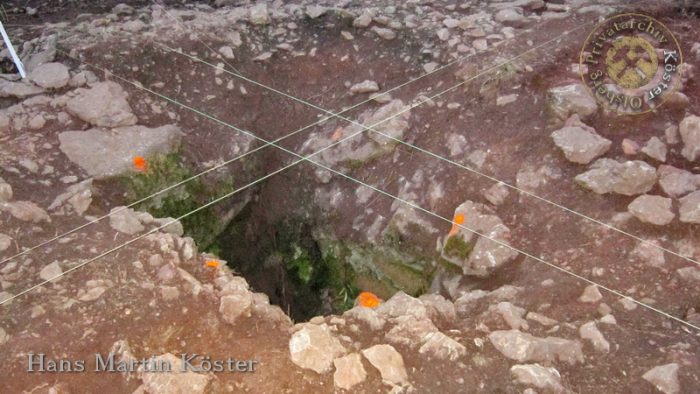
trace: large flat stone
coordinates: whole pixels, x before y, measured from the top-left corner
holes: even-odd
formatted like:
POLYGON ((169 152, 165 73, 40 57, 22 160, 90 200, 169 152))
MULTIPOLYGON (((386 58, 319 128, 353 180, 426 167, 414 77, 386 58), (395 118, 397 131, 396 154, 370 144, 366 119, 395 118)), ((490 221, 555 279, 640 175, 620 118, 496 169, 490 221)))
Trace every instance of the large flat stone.
POLYGON ((99 179, 121 174, 132 169, 133 157, 138 156, 147 157, 156 153, 167 153, 176 149, 179 145, 182 134, 179 128, 173 125, 167 125, 152 129, 144 126, 133 126, 118 128, 112 130, 98 129, 92 129, 85 131, 67 131, 59 134, 60 149, 70 160, 78 165, 91 176, 99 179))
POLYGON ((137 119, 127 101, 127 94, 120 85, 114 82, 108 81, 95 84, 90 88, 86 89, 82 88, 77 90, 77 95, 67 102, 67 108, 69 112, 86 122, 98 127, 115 127, 130 126, 136 124, 137 119))

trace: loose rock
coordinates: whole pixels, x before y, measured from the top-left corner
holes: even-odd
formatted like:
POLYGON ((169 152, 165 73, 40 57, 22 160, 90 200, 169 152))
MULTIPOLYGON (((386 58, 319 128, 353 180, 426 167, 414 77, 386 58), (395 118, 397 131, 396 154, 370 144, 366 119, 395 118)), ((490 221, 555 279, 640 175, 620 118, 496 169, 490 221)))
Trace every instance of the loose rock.
POLYGON ((596 351, 603 353, 608 353, 610 349, 610 345, 609 343, 598 329, 595 322, 589 322, 582 325, 579 330, 580 335, 582 339, 590 341, 596 351))
POLYGON ((505 184, 501 183, 496 183, 484 192, 484 197, 491 203, 497 206, 502 204, 509 195, 509 188, 505 184))
POLYGON ((377 34, 380 37, 386 40, 392 40, 396 38, 396 33, 392 30, 391 29, 376 27, 376 26, 371 29, 371 30, 377 34))
POLYGON ((46 92, 43 88, 33 85, 22 82, 13 82, 2 79, 0 79, 0 97, 16 97, 22 99, 30 96, 34 96, 46 92))
POLYGON ((390 299, 379 306, 376 310, 378 314, 393 318, 404 316, 412 316, 416 319, 421 320, 429 319, 428 310, 421 300, 410 296, 401 291, 399 291, 393 295, 390 299))
POLYGON ((553 88, 548 91, 548 104, 550 109, 556 117, 562 121, 567 120, 571 114, 578 114, 582 119, 597 112, 598 108, 597 102, 590 94, 584 85, 577 83, 553 88))
POLYGON ((678 378, 678 371, 680 367, 678 363, 672 363, 655 367, 645 373, 642 378, 654 385, 657 389, 666 394, 675 394, 680 392, 680 384, 678 378))
POLYGON ((148 157, 157 153, 168 153, 174 150, 179 146, 182 134, 179 128, 173 125, 167 125, 156 128, 150 128, 142 126, 134 126, 117 128, 110 131, 102 129, 92 129, 85 131, 68 131, 59 133, 60 149, 73 162, 77 164, 89 174, 97 179, 101 179, 122 174, 133 169, 133 158, 137 156, 148 157), (138 142, 135 146, 134 141, 138 142))
POLYGON ((329 372, 334 360, 346 352, 345 348, 341 344, 337 338, 332 334, 329 328, 326 324, 316 325, 310 324, 304 324, 302 329, 294 333, 289 343, 289 348, 292 361, 297 365, 303 368, 310 369, 318 373, 322 373, 329 372))
POLYGON ((497 12, 494 16, 495 20, 502 23, 503 25, 515 27, 522 27, 526 24, 528 19, 522 14, 522 9, 518 8, 506 8, 497 12))
POLYGON ((681 153, 684 157, 690 161, 696 160, 700 155, 700 116, 690 115, 682 120, 679 126, 679 130, 684 146, 681 153))
POLYGON ((334 374, 334 385, 338 388, 348 390, 357 384, 362 383, 366 378, 366 372, 362 364, 360 354, 356 353, 353 353, 343 357, 338 358, 333 361, 336 370, 334 374))
POLYGON ((362 82, 354 85, 350 89, 351 93, 355 94, 375 92, 379 90, 379 85, 374 81, 366 80, 362 82))
POLYGON ((681 197, 700 188, 700 174, 694 174, 690 172, 667 165, 660 166, 658 171, 659 177, 659 184, 662 190, 668 195, 675 198, 681 197))
POLYGON ((107 127, 115 127, 130 126, 136 124, 137 119, 128 103, 126 99, 127 96, 122 87, 114 82, 108 81, 94 84, 91 88, 87 89, 81 88, 77 90, 78 95, 67 102, 67 108, 69 112, 86 122, 96 126, 107 127))
POLYGON ((594 162, 588 171, 577 176, 575 180, 584 187, 589 189, 599 194, 616 193, 630 196, 645 193, 652 189, 657 179, 656 170, 648 164, 642 161, 629 161, 622 163, 615 160, 605 158, 601 158, 594 162))
POLYGON ((372 15, 367 12, 364 12, 358 17, 353 21, 353 26, 359 28, 364 28, 370 25, 372 21, 372 15))
POLYGON ((255 25, 266 25, 270 23, 270 18, 267 5, 265 2, 260 2, 250 8, 250 22, 255 25))
POLYGON ((484 277, 489 275, 494 271, 517 257, 517 252, 505 246, 510 236, 510 231, 497 216, 492 213, 491 209, 482 204, 466 201, 455 209, 455 217, 461 214, 464 218, 463 226, 484 235, 484 238, 464 228, 458 228, 456 234, 452 235, 446 240, 442 250, 442 257, 456 265, 461 266, 464 274, 484 277), (502 243, 494 242, 496 240, 502 243))
POLYGON ((86 302, 90 302, 95 300, 101 297, 106 290, 105 288, 101 286, 97 286, 97 287, 90 288, 87 292, 78 298, 79 301, 86 302))
POLYGON ((426 335, 424 339, 424 344, 419 349, 419 354, 427 354, 435 358, 443 360, 455 361, 466 354, 466 347, 444 334, 438 331, 436 331, 426 335))
POLYGON ((49 215, 41 208, 34 203, 29 201, 16 201, 14 202, 0 202, 0 210, 4 210, 10 213, 14 217, 22 221, 37 223, 44 221, 47 222, 51 222, 49 215))
POLYGON ((132 235, 143 231, 145 228, 132 208, 116 207, 110 211, 109 219, 110 217, 110 226, 115 230, 127 234, 132 235))
POLYGON ((679 200, 679 217, 681 222, 690 223, 700 223, 700 191, 696 191, 684 197, 679 200))
POLYGON ((602 295, 598 289, 598 286, 594 285, 588 285, 584 290, 583 294, 579 297, 579 301, 589 303, 594 303, 599 301, 602 299, 602 295))
POLYGON ((552 133, 552 137, 555 143, 563 152, 566 158, 570 161, 581 164, 587 164, 596 158, 606 153, 612 145, 612 141, 602 137, 596 133, 594 129, 578 121, 578 125, 567 126, 552 133))
POLYGON ((671 211, 672 205, 672 199, 659 196, 647 195, 643 195, 636 198, 628 207, 629 212, 643 222, 658 225, 666 225, 672 222, 676 215, 671 211))
POLYGON ((220 301, 219 310, 223 320, 230 324, 235 324, 238 319, 242 317, 248 317, 251 315, 252 303, 252 297, 250 292, 246 290, 243 290, 222 296, 220 301))
POLYGON ((538 364, 522 364, 518 365, 514 365, 510 370, 515 379, 521 384, 536 387, 543 390, 549 390, 556 393, 563 392, 564 389, 561 385, 561 380, 559 372, 555 368, 549 367, 550 368, 544 367, 538 364))
POLYGON ((47 281, 51 280, 62 274, 63 272, 58 262, 53 262, 47 265, 40 270, 39 276, 42 280, 47 281))
POLYGON ((5 234, 0 233, 0 252, 3 252, 9 248, 11 244, 12 238, 5 234))
POLYGON ((642 149, 642 153, 643 152, 650 157, 657 160, 661 162, 666 162, 667 149, 666 145, 657 137, 652 137, 642 149))
POLYGON ((56 197, 52 203, 48 208, 50 210, 56 209, 62 206, 67 202, 78 215, 82 215, 89 207, 92 201, 92 179, 88 179, 79 183, 69 186, 65 192, 56 197))
POLYGON ((574 364, 583 362, 583 356, 581 343, 575 340, 569 340, 555 337, 539 338, 517 330, 510 330, 506 331, 495 331, 488 335, 489 339, 496 349, 508 358, 520 362, 534 361, 537 362, 546 362, 559 361, 574 364))
POLYGON ((182 359, 169 353, 155 357, 154 363, 168 362, 171 366, 171 372, 144 372, 144 366, 139 367, 140 376, 143 381, 144 391, 150 393, 166 393, 177 394, 181 393, 202 394, 206 392, 209 382, 213 376, 209 374, 202 374, 189 370, 183 372, 182 359))
POLYGON ((6 202, 11 200, 13 196, 13 191, 11 185, 7 183, 1 178, 0 179, 0 202, 6 202))
POLYGON ((69 68, 60 63, 46 63, 36 67, 29 75, 29 79, 31 80, 39 86, 46 89, 56 89, 61 88, 67 85, 70 79, 69 68))
POLYGON ((408 383, 408 377, 401 354, 396 351, 391 345, 382 344, 376 345, 362 351, 362 353, 368 360, 380 373, 383 380, 388 383, 394 385, 402 385, 408 383))

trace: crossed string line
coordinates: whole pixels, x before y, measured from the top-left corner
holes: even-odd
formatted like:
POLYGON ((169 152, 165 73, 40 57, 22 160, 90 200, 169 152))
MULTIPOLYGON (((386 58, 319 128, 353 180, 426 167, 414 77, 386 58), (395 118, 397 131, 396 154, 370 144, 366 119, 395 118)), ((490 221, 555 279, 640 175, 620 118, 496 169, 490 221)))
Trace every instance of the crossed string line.
MULTIPOLYGON (((370 102, 445 69, 453 65, 477 55, 476 53, 460 57, 431 71, 410 79, 383 92, 372 95, 368 98, 343 109, 336 113, 323 109, 329 115, 321 118, 317 121, 271 141, 267 142, 260 146, 230 159, 156 192, 94 219, 63 233, 6 258, 0 261, 0 264, 8 262, 74 233, 91 225, 131 208, 209 173, 213 172, 234 162, 300 133, 306 130, 324 123, 330 119, 351 111, 370 102)), ((151 42, 172 52, 177 52, 164 44, 153 41, 151 42)), ((259 83, 255 82, 258 86, 274 91, 275 90, 259 83)), ((165 13, 174 18, 166 9, 161 7, 165 13)), ((235 70, 235 68, 222 58, 226 64, 235 70)), ((537 26, 545 25, 548 21, 537 26)), ((126 83, 134 84, 125 80, 126 83)), ((110 74, 109 70, 105 70, 110 74)))
MULTIPOLYGON (((246 77, 238 72, 234 72, 208 62, 202 59, 154 41, 155 44, 175 53, 229 74, 235 77, 325 113, 332 117, 342 120, 361 127, 366 127, 370 131, 401 144, 414 149, 424 154, 497 183, 502 184, 511 189, 545 203, 631 238, 645 245, 653 247, 699 266, 700 262, 692 257, 670 249, 629 232, 558 203, 523 189, 466 165, 460 163, 421 147, 362 124, 354 120, 341 115, 341 113, 336 114, 319 106, 246 77)), ((180 20, 171 15, 162 5, 158 4, 164 12, 183 27, 185 27, 180 20)), ((214 53, 218 53, 198 37, 197 33, 193 33, 197 39, 214 53)), ((223 56, 218 55, 225 64, 237 71, 223 56)), ((570 34, 573 30, 563 32, 562 36, 570 34)), ((587 22, 584 26, 594 22, 587 22)))
MULTIPOLYGON (((150 93, 220 124, 269 144, 300 159, 207 203, 166 223, 67 270, 62 273, 22 291, 15 295, 0 302, 0 306, 11 301, 71 272, 127 246, 170 225, 226 199, 231 196, 302 162, 306 161, 328 171, 366 187, 372 190, 446 222, 485 238, 502 246, 585 282, 596 286, 617 296, 628 300, 647 309, 699 331, 700 327, 599 283, 549 262, 539 257, 514 247, 502 241, 494 239, 484 234, 420 206, 410 201, 401 198, 313 160, 311 158, 341 143, 362 133, 370 127, 375 127, 391 118, 385 119, 337 141, 311 154, 304 156, 285 148, 272 143, 247 131, 225 122, 204 112, 144 87, 139 83, 133 82, 114 74, 103 68, 84 62, 85 64, 108 73, 121 80, 150 93)), ((530 52, 556 40, 555 38, 537 46, 517 56, 505 63, 494 66, 473 77, 458 84, 461 85, 530 52)), ((450 88, 422 101, 421 104, 432 100, 454 88, 450 88)), ((60 51, 77 61, 81 61, 62 50, 60 51)), ((583 25, 562 34, 565 35, 586 25, 583 25)))

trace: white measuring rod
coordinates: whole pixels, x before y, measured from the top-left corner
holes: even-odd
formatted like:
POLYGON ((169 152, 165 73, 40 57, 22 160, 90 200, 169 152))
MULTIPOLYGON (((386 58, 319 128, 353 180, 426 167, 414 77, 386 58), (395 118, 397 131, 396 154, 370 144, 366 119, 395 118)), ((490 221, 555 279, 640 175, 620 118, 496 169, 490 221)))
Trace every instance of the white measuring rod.
POLYGON ((2 22, 0 22, 0 34, 2 34, 3 39, 18 70, 22 78, 26 78, 26 73, 22 63, 15 51, 15 50, 3 26, 2 22))

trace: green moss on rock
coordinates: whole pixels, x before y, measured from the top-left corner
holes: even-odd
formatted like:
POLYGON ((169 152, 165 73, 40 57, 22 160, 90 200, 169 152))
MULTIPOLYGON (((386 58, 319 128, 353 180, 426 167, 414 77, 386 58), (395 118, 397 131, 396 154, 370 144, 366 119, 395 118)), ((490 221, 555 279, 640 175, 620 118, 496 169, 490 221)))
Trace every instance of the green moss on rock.
MULTIPOLYGON (((167 217, 176 218, 191 212, 215 198, 234 190, 232 180, 222 180, 213 184, 206 184, 202 178, 196 178, 147 200, 138 203, 136 209, 146 211, 157 217, 167 217)), ((155 193, 191 178, 194 174, 186 165, 178 153, 158 154, 147 158, 148 170, 143 172, 121 176, 120 180, 126 192, 126 197, 129 202, 139 201, 155 193)), ((181 221, 187 235, 192 237, 203 250, 207 249, 227 224, 222 222, 214 207, 208 207, 184 218, 181 221)))
POLYGON ((445 255, 458 258, 462 260, 466 260, 469 256, 474 247, 471 244, 466 242, 458 235, 454 235, 447 238, 443 250, 445 255))

